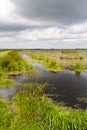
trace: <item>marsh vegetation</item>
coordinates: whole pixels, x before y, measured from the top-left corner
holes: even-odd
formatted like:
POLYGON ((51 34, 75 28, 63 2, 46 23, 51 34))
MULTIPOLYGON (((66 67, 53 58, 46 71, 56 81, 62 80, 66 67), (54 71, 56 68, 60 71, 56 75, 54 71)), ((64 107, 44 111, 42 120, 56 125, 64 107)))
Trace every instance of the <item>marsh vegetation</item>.
MULTIPOLYGON (((46 83, 30 82, 28 83, 22 83, 20 87, 22 88, 14 97, 9 100, 10 99, 0 99, 0 130, 87 130, 87 110, 74 109, 69 107, 64 106, 59 103, 54 102, 51 98, 48 98, 48 96, 45 92, 45 88, 49 85, 46 83)), ((75 71, 76 73, 80 73, 84 71, 86 71, 86 64, 87 66, 86 60, 87 52, 85 51, 80 51, 82 52, 76 51, 47 51, 25 50, 21 51, 21 52, 30 56, 29 58, 25 59, 20 55, 19 51, 10 50, 8 51, 1 51, 0 58, 0 84, 1 88, 0 89, 4 89, 7 87, 15 86, 15 78, 10 78, 10 76, 19 74, 24 73, 29 74, 27 75, 32 75, 34 74, 34 70, 32 64, 32 63, 39 62, 43 64, 49 71, 55 72, 64 71, 67 69, 75 71)))
POLYGON ((85 111, 79 110, 75 110, 65 107, 64 107, 61 105, 53 103, 51 99, 50 99, 45 95, 43 91, 46 84, 30 83, 28 84, 24 84, 24 88, 23 91, 16 95, 16 96, 11 102, 13 103, 10 105, 9 106, 8 102, 0 100, 0 129, 5 130, 44 130, 86 130, 87 128, 87 112, 85 111))
POLYGON ((67 69, 74 71, 77 73, 80 73, 84 71, 85 73, 87 70, 87 51, 78 50, 60 51, 55 51, 47 50, 49 51, 39 50, 31 50, 29 51, 25 50, 24 52, 29 55, 31 56, 33 62, 37 61, 41 63, 48 69, 51 71, 56 72, 63 71, 67 69))
POLYGON ((14 80, 7 78, 10 76, 8 75, 13 75, 25 72, 25 73, 27 72, 31 73, 34 71, 32 71, 33 69, 31 64, 27 63, 27 61, 20 56, 18 51, 14 50, 10 51, 1 51, 0 54, 0 87, 3 87, 1 88, 5 87, 14 86, 15 84, 14 80))

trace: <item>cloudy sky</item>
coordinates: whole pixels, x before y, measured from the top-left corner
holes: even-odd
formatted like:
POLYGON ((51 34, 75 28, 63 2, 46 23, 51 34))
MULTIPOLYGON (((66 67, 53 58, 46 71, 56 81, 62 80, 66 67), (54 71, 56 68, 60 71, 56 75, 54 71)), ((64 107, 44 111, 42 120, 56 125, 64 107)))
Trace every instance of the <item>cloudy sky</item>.
POLYGON ((57 49, 64 48, 87 48, 87 0, 0 0, 0 49, 9 48, 30 48, 28 49, 35 48, 53 48, 57 49))

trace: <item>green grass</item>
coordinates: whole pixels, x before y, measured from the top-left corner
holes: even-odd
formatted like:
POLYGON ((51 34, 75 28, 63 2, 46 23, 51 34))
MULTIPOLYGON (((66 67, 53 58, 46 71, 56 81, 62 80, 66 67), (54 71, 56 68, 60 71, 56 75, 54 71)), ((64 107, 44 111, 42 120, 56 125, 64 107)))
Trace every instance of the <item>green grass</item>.
POLYGON ((10 87, 15 86, 15 82, 13 80, 9 79, 2 79, 4 78, 0 79, 0 89, 4 89, 10 87))
POLYGON ((25 85, 24 91, 19 94, 18 95, 14 101, 14 106, 17 118, 17 122, 15 122, 15 129, 20 130, 28 130, 26 129, 33 130, 86 130, 87 128, 87 113, 86 111, 76 110, 70 109, 63 106, 60 106, 53 103, 51 99, 47 98, 47 96, 43 94, 43 90, 45 86, 46 85, 36 83, 32 83, 28 85, 25 85))
POLYGON ((56 62, 56 60, 52 58, 50 58, 46 56, 41 54, 37 55, 31 54, 32 59, 33 59, 40 62, 49 70, 53 72, 63 71, 64 69, 64 67, 62 63, 60 63, 56 62))
POLYGON ((84 72, 84 68, 80 62, 76 62, 78 63, 73 63, 70 65, 70 69, 76 72, 76 74, 80 74, 83 70, 84 72))
POLYGON ((86 68, 87 64, 86 60, 87 58, 86 59, 87 55, 87 51, 77 50, 72 50, 60 51, 56 51, 58 50, 54 51, 48 50, 49 51, 43 50, 30 50, 26 51, 23 51, 23 52, 31 57, 33 62, 39 62, 43 64, 48 70, 55 72, 67 70, 65 69, 68 68, 71 70, 75 71, 77 73, 75 74, 80 74, 82 72, 87 72, 87 66, 86 68))
POLYGON ((11 102, 12 105, 8 105, 8 103, 1 100, 0 101, 0 130, 87 130, 87 111, 77 110, 54 104, 52 100, 47 97, 44 93, 44 89, 47 84, 31 83, 29 84, 25 84, 23 88, 23 91, 18 94, 17 95, 11 102))
POLYGON ((12 115, 12 114, 9 109, 7 103, 1 99, 0 100, 0 130, 6 130, 11 126, 11 122, 13 118, 12 115))
POLYGON ((63 65, 61 64, 63 63, 59 63, 52 59, 48 58, 46 58, 44 65, 45 65, 47 69, 53 72, 63 71, 64 69, 63 65))
POLYGON ((12 51, 7 51, 4 53, 5 52, 0 52, 1 53, 0 57, 1 55, 0 62, 0 88, 3 88, 13 86, 15 85, 15 83, 12 79, 8 79, 8 75, 23 73, 26 73, 30 75, 34 75, 34 73, 32 65, 30 64, 24 59, 19 55, 19 51, 15 50, 10 50, 12 51))
POLYGON ((8 53, 8 54, 3 57, 2 56, 1 62, 2 63, 0 63, 2 68, 6 69, 8 71, 22 71, 26 69, 27 66, 28 68, 28 65, 24 59, 20 56, 18 51, 14 50, 9 52, 8 53))

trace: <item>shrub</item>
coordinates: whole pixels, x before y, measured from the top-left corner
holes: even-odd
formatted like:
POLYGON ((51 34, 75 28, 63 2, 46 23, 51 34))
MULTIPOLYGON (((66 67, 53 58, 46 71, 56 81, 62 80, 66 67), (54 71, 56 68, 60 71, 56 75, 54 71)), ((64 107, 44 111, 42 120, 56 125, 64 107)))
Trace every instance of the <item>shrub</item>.
POLYGON ((55 60, 47 58, 45 64, 46 67, 51 71, 55 72, 64 70, 64 68, 62 64, 61 63, 57 63, 55 60))
POLYGON ((70 69, 74 71, 79 74, 79 72, 80 74, 83 69, 84 69, 81 63, 78 62, 70 65, 70 69))
POLYGON ((26 69, 27 68, 28 70, 28 63, 19 55, 18 51, 14 50, 12 51, 11 51, 5 56, 1 59, 1 64, 2 68, 6 69, 8 71, 21 71, 26 69))
POLYGON ((7 78, 8 73, 15 74, 23 72, 27 72, 30 76, 30 74, 33 75, 34 74, 32 65, 28 64, 26 60, 21 57, 18 51, 14 50, 11 51, 6 54, 6 55, 1 58, 0 63, 0 79, 1 77, 0 82, 0 86, 3 87, 1 86, 6 87, 13 86, 15 84, 13 80, 7 78))

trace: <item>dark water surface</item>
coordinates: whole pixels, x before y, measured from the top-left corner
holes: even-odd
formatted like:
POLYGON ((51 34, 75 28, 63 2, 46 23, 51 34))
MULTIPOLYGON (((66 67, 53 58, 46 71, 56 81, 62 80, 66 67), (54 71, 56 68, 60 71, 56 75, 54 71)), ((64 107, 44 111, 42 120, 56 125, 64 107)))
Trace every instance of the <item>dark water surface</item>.
MULTIPOLYGON (((18 82, 22 82, 20 83, 24 82, 37 81, 40 83, 48 82, 47 83, 49 84, 45 91, 45 93, 49 94, 49 98, 50 96, 54 101, 61 102, 65 102, 63 103, 67 106, 70 106, 74 108, 78 108, 87 109, 87 73, 82 73, 79 75, 77 75, 73 72, 66 70, 68 71, 55 73, 50 72, 44 68, 41 64, 37 63, 34 63, 33 65, 35 69, 38 69, 36 70, 40 71, 40 75, 37 76, 37 79, 33 79, 29 77, 25 77, 25 75, 16 76, 17 83, 18 82)), ((15 86, 15 87, 4 90, 0 90, 0 97, 11 98, 19 91, 18 86, 15 86)))
POLYGON ((46 93, 50 93, 51 94, 50 96, 54 101, 58 101, 63 102, 66 104, 64 105, 70 106, 76 108, 81 108, 86 109, 87 107, 87 74, 83 73, 81 75, 77 75, 73 72, 67 71, 65 72, 53 73, 45 71, 44 71, 41 76, 38 77, 38 81, 41 82, 49 81, 47 82, 50 84, 48 88, 46 89, 46 93))
POLYGON ((60 102, 64 102, 65 105, 70 106, 74 108, 78 108, 87 109, 87 73, 81 73, 80 75, 76 75, 75 72, 70 71, 68 70, 64 72, 53 73, 48 71, 47 70, 43 68, 44 67, 38 64, 36 64, 33 66, 38 68, 38 70, 42 70, 42 72, 37 78, 39 83, 48 82, 49 84, 50 85, 46 88, 45 92, 50 95, 48 96, 50 97, 55 101, 60 102))

